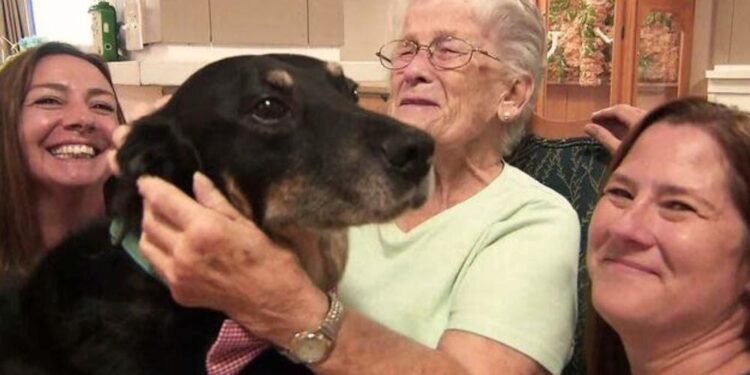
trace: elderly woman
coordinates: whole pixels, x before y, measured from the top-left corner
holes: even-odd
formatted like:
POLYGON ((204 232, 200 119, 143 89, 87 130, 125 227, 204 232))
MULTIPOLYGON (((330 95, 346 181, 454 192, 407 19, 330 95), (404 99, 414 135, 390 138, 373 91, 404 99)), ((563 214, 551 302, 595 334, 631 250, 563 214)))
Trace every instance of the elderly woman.
POLYGON ((683 99, 655 109, 633 130, 621 145, 613 160, 612 173, 605 186, 603 195, 594 212, 590 228, 588 263, 592 284, 592 304, 596 310, 590 317, 588 341, 591 374, 744 374, 750 372, 750 354, 747 327, 750 322, 750 255, 750 118, 747 114, 699 99, 683 99))
POLYGON ((86 54, 69 45, 57 43, 49 43, 26 51, 10 59, 0 69, 0 183, 0 277, 7 272, 22 273, 27 272, 42 251, 57 244, 65 235, 93 218, 104 216, 103 184, 110 174, 104 152, 111 147, 111 134, 116 125, 124 120, 120 110, 107 66, 96 56, 86 54))
POLYGON ((146 211, 140 249, 167 282, 178 303, 219 309, 258 336, 265 337, 319 374, 430 374, 559 373, 570 356, 575 317, 579 225, 575 212, 563 198, 502 160, 516 144, 531 113, 540 78, 545 47, 542 20, 536 7, 524 0, 419 0, 399 2, 396 22, 400 30, 398 40, 387 43, 378 51, 382 64, 391 71, 390 113, 396 118, 430 133, 435 139, 435 191, 424 206, 389 223, 353 229, 350 233, 350 262, 339 290, 345 305, 343 312, 334 293, 330 300, 308 280, 294 260, 237 213, 203 177, 195 180, 196 202, 157 178, 143 178, 139 183, 146 211))

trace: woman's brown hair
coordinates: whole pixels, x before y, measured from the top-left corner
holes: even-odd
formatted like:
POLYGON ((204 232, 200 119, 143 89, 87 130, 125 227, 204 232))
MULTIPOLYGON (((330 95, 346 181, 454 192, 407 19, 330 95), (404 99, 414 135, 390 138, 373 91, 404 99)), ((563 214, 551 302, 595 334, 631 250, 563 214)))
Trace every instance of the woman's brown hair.
MULTIPOLYGON (((702 98, 689 97, 666 103, 650 112, 625 138, 613 157, 609 170, 610 175, 620 165, 644 131, 655 124, 665 122, 675 127, 688 126, 703 130, 718 143, 728 163, 729 190, 734 203, 742 215, 746 228, 750 228, 750 114, 719 104, 709 102, 702 98)), ((629 374, 630 370, 623 344, 614 330, 593 308, 589 289, 584 345, 586 352, 588 374, 605 374, 610 375, 629 374)))
MULTIPOLYGON (((31 179, 20 144, 18 128, 23 104, 36 67, 43 58, 52 55, 68 55, 79 58, 89 63, 100 71, 114 89, 110 73, 106 63, 98 56, 85 53, 66 43, 50 42, 24 51, 4 63, 0 70, 0 250, 0 276, 10 273, 24 274, 29 271, 38 257, 43 251, 40 226, 32 196, 31 179)), ((118 122, 124 123, 124 117, 118 102, 117 109, 118 122)))

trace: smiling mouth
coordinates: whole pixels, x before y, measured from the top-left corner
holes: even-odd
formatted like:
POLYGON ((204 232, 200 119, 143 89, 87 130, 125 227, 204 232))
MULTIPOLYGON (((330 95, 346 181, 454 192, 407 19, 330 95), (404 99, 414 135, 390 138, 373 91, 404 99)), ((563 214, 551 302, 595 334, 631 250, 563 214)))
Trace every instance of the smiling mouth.
POLYGON ((416 98, 412 98, 410 99, 405 99, 400 102, 401 107, 402 106, 408 105, 427 106, 439 106, 435 102, 425 99, 416 98))
POLYGON ((611 263, 617 266, 624 267, 632 270, 654 275, 659 276, 657 272, 652 269, 641 264, 626 260, 622 259, 606 259, 611 263))
POLYGON ((69 144, 51 148, 49 151, 51 154, 57 158, 64 159, 89 159, 93 158, 101 152, 92 146, 83 144, 69 144))

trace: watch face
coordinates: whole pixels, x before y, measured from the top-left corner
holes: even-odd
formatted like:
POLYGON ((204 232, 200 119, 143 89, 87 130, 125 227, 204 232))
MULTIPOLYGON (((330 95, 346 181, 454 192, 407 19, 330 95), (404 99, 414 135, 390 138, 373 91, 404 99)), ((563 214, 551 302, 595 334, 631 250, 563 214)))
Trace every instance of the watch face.
POLYGON ((332 341, 322 334, 314 332, 304 332, 294 336, 292 343, 291 353, 305 363, 314 363, 323 360, 328 354, 332 345, 332 341))

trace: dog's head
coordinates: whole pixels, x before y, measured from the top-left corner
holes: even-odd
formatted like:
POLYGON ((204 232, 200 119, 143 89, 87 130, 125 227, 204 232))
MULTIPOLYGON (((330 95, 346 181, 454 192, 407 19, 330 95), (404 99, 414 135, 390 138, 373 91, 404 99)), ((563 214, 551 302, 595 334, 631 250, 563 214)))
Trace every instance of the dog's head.
POLYGON ((198 71, 184 83, 162 109, 136 122, 132 130, 117 156, 121 172, 113 210, 131 228, 139 224, 142 205, 135 186, 135 178, 144 174, 160 176, 174 183, 184 191, 191 193, 193 173, 198 170, 207 175, 230 199, 236 207, 264 228, 290 224, 314 230, 323 230, 391 219, 405 210, 423 203, 427 192, 426 179, 434 146, 432 140, 426 133, 385 116, 364 110, 356 104, 356 85, 344 76, 339 65, 297 55, 263 55, 234 57, 215 62, 198 71))

